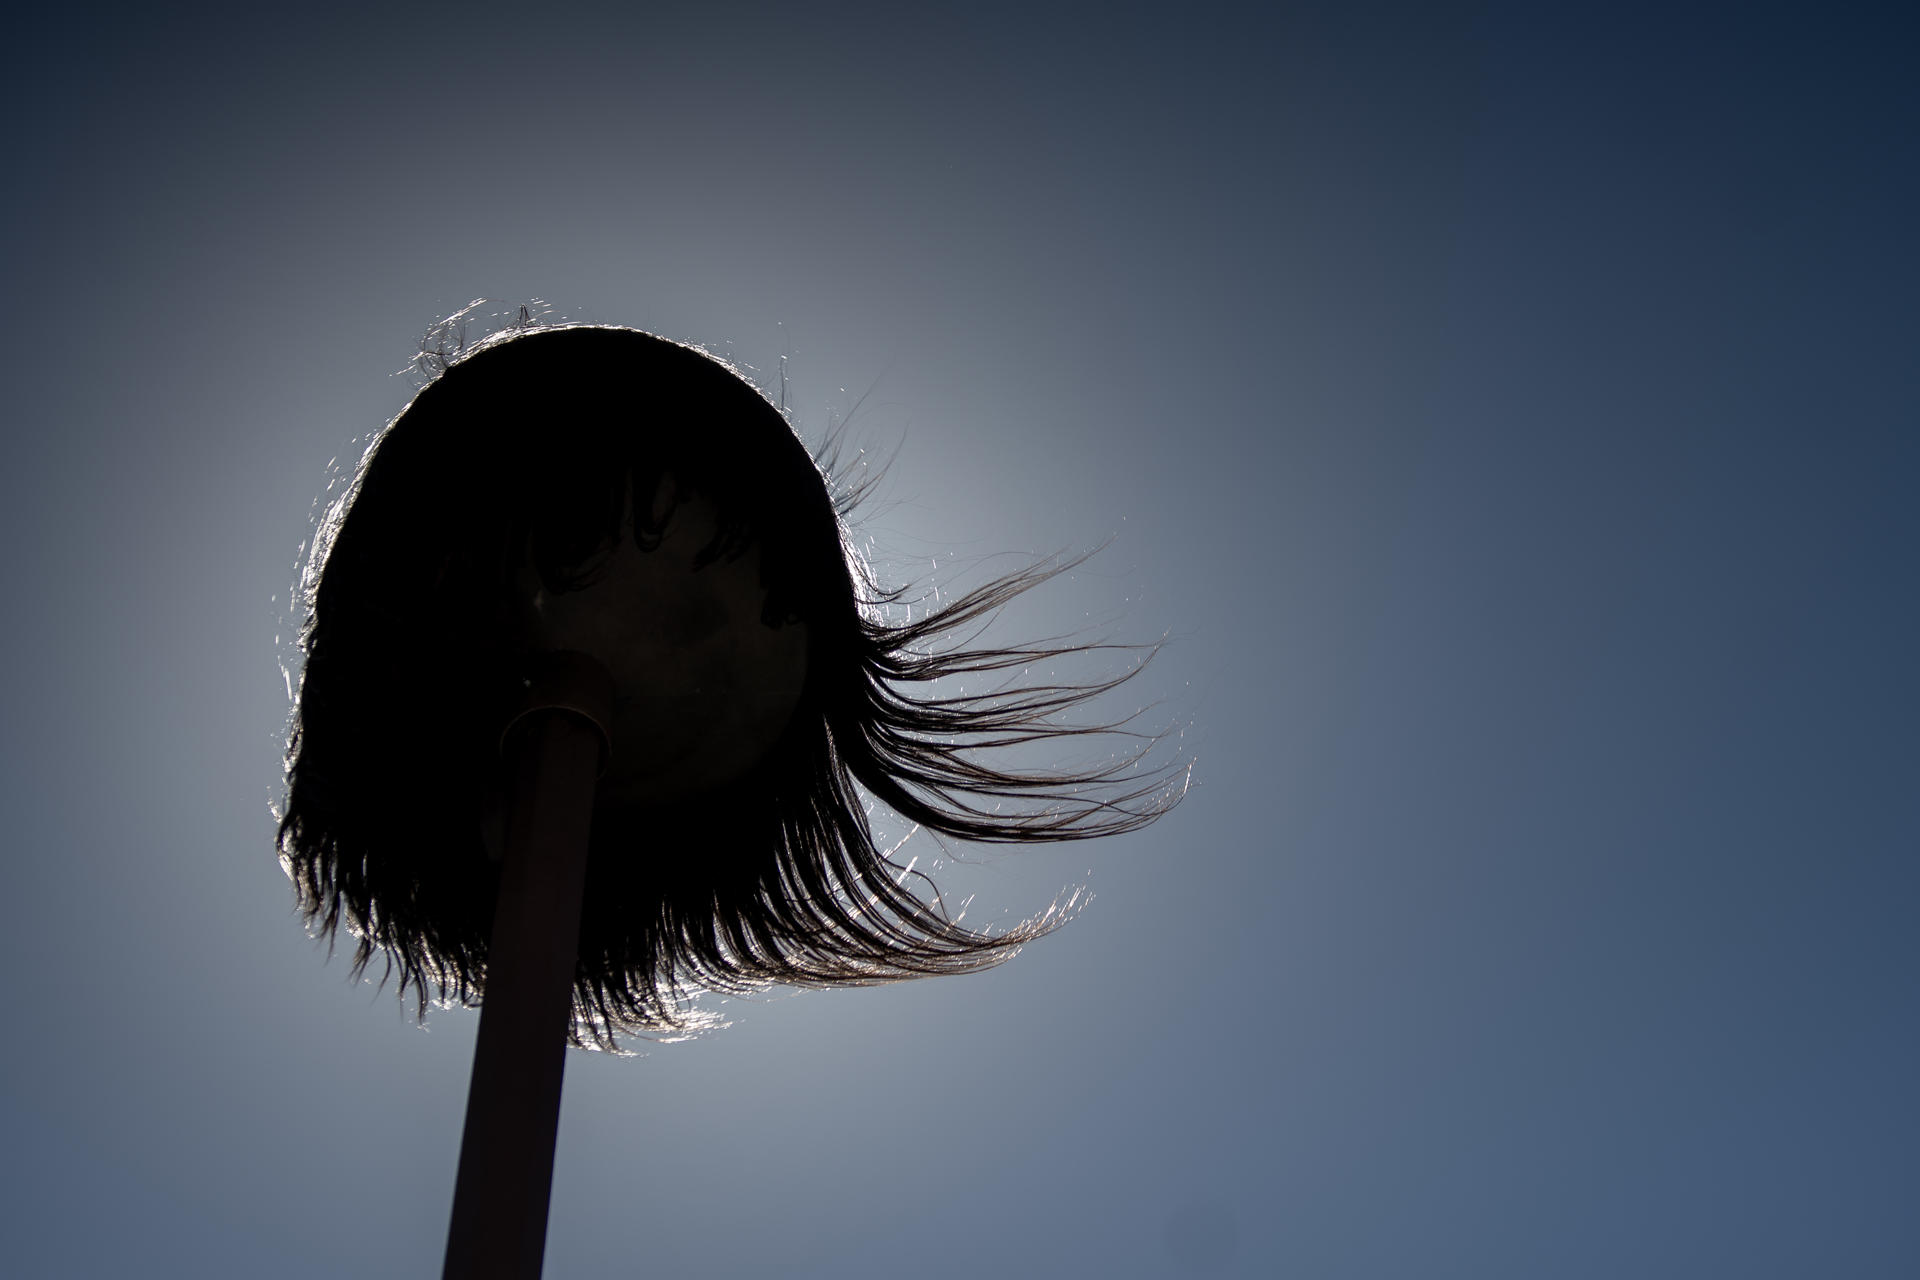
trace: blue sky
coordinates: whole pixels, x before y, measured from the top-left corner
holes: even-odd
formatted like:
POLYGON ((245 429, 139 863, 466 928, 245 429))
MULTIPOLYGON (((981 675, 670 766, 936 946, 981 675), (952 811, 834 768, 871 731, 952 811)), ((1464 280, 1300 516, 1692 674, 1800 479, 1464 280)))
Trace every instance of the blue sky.
POLYGON ((860 530, 889 574, 943 588, 1029 555, 1108 544, 1090 564, 1009 611, 1009 637, 1087 626, 1171 641, 1141 690, 1186 720, 1197 785, 1158 827, 1101 845, 972 859, 945 874, 980 922, 1011 921, 1084 884, 1081 916, 995 972, 960 979, 727 1003, 728 1030, 633 1057, 571 1059, 546 1274, 859 1278, 1046 1269, 1096 1276, 1910 1275, 1920 1263, 1916 761, 1916 181, 1910 23, 1892 7, 1336 6, 1248 9, 1186 5, 956 11, 473 7, 407 14, 46 11, 8 39, 7 370, 5 755, 8 1046, 0 1065, 0 1240, 16 1275, 418 1276, 439 1266, 475 1015, 436 1010, 424 1028, 305 937, 271 848, 289 585, 324 486, 410 393, 401 369, 425 326, 480 295, 699 342, 772 377, 785 353, 797 423, 815 439, 856 401, 855 436, 896 459, 860 530))

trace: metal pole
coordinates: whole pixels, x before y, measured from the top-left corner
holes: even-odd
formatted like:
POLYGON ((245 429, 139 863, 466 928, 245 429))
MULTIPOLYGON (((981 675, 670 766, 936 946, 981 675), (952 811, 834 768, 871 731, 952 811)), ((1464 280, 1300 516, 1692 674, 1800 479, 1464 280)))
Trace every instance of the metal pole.
POLYGON ((578 654, 549 654, 525 686, 525 696, 505 738, 511 781, 505 847, 443 1274, 444 1280, 538 1280, 542 1265, 595 786, 608 742, 612 681, 594 660, 578 654))

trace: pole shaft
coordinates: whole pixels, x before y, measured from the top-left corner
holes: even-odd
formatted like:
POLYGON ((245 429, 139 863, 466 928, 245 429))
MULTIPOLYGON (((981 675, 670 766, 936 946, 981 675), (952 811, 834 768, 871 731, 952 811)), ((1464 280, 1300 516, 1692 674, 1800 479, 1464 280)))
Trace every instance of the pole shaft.
POLYGON ((444 1280, 538 1280, 544 1248, 596 775, 601 761, 602 732, 592 721, 569 710, 548 708, 532 711, 517 724, 510 746, 511 790, 504 855, 443 1275, 444 1280))

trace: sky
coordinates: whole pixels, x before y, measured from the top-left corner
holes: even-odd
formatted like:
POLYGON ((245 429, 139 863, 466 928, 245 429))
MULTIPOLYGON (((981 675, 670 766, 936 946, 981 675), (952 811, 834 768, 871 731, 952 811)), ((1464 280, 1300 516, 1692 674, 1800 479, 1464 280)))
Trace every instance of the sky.
POLYGON ((1920 188, 1910 20, 1891 5, 1192 5, 883 6, 44 7, 6 41, 5 361, 5 809, 0 1264, 19 1277, 432 1275, 442 1253, 476 1013, 431 1009, 424 1024, 305 933, 274 852, 294 574, 324 493, 413 389, 402 370, 429 324, 480 297, 696 342, 787 388, 796 426, 816 442, 836 421, 891 467, 856 531, 890 579, 938 592, 1058 550, 1100 553, 1007 611, 1007 637, 1078 631, 1168 643, 1134 693, 1180 725, 1195 784, 1179 809, 1140 834, 1039 852, 922 849, 979 925, 1009 925, 1082 888, 1079 916, 998 969, 964 978, 726 1001, 724 1031, 623 1056, 570 1055, 545 1274, 833 1279, 1041 1272, 1108 1277, 1908 1276, 1920 1271, 1920 971, 1919 510, 1920 188))

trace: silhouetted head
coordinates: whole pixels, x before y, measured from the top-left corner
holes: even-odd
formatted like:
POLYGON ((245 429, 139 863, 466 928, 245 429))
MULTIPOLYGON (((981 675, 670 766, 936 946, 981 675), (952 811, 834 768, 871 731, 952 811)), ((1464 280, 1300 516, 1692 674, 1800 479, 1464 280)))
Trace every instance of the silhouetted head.
POLYGON ((696 350, 627 328, 565 326, 509 332, 453 359, 374 442, 314 550, 280 848, 308 916, 329 934, 344 921, 359 940, 356 964, 384 949, 407 988, 471 1002, 482 990, 497 872, 487 846, 504 787, 500 747, 503 718, 531 654, 554 648, 593 652, 616 676, 614 748, 596 806, 576 994, 576 1036, 608 1042, 616 1031, 677 1026, 686 989, 881 981, 979 968, 1050 926, 1046 918, 991 937, 958 926, 873 845, 861 791, 935 832, 990 842, 1077 839, 1129 830, 1155 818, 1178 798, 1165 774, 1127 774, 1133 754, 1092 771, 1036 775, 1003 771, 979 759, 980 746, 1104 731, 1055 723, 1052 716, 1114 685, 1012 687, 990 696, 935 698, 917 690, 947 675, 1020 669, 1066 649, 929 651, 940 634, 980 618, 1049 574, 1043 567, 1003 578, 907 625, 887 626, 872 607, 884 598, 848 555, 831 483, 774 405, 726 365, 696 350))

